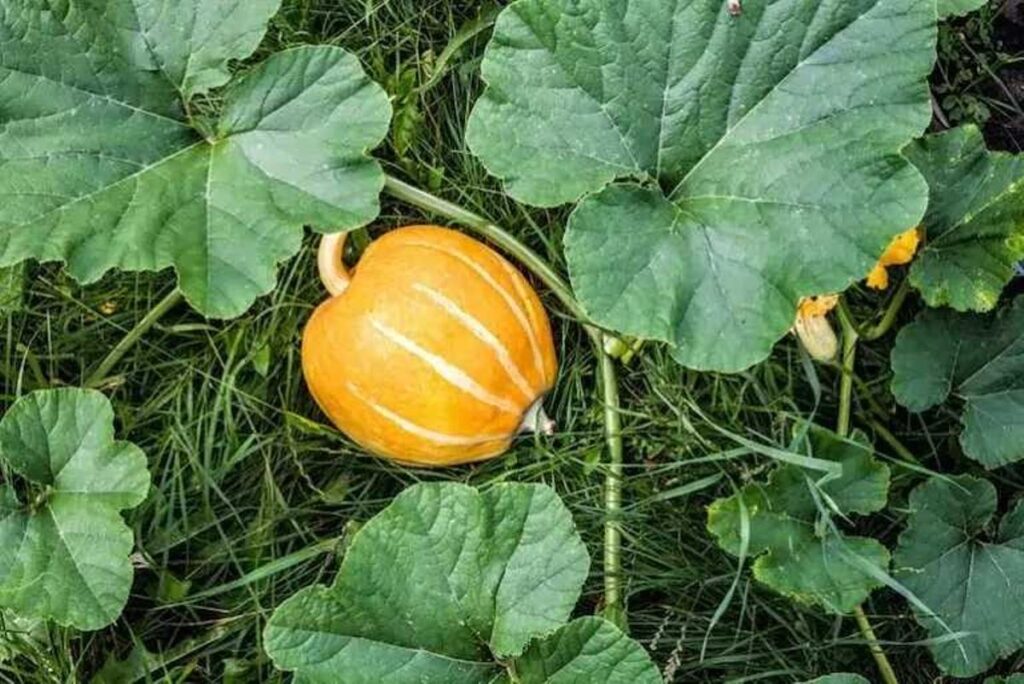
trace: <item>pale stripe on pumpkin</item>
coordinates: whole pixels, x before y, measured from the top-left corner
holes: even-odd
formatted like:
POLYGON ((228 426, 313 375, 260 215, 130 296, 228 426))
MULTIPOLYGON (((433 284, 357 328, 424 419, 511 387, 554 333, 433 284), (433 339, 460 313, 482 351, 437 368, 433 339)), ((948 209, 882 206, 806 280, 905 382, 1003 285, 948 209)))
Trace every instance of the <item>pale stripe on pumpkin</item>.
POLYGON ((351 381, 346 381, 346 387, 350 393, 376 413, 401 429, 416 436, 444 446, 473 446, 493 441, 508 442, 509 435, 487 434, 472 436, 453 435, 432 430, 419 425, 378 403, 364 393, 351 381))
MULTIPOLYGON (((530 343, 536 369, 541 377, 545 376, 542 359, 540 345, 535 332, 529 321, 528 316, 516 300, 484 267, 474 260, 459 252, 435 244, 411 241, 406 244, 422 247, 443 253, 461 262, 471 269, 496 291, 505 302, 526 334, 530 343)), ((505 263, 500 258, 498 263, 505 263)))
POLYGON ((522 414, 523 408, 507 398, 500 397, 490 392, 459 368, 441 357, 425 349, 409 338, 378 320, 370 319, 372 327, 387 339, 427 364, 433 370, 450 384, 482 402, 499 409, 518 415, 522 414))
POLYGON ((528 334, 534 354, 534 362, 542 382, 546 383, 553 379, 548 377, 547 369, 541 357, 539 339, 541 327, 534 308, 531 304, 531 299, 521 275, 505 259, 499 259, 500 264, 513 283, 522 306, 529 320, 528 334))
POLYGON ((514 361, 509 351, 499 339, 479 320, 461 308, 458 304, 441 293, 421 283, 414 283, 412 289, 423 294, 447 313, 464 325, 473 335, 491 349, 510 378, 526 399, 531 401, 537 396, 537 388, 532 387, 514 361))

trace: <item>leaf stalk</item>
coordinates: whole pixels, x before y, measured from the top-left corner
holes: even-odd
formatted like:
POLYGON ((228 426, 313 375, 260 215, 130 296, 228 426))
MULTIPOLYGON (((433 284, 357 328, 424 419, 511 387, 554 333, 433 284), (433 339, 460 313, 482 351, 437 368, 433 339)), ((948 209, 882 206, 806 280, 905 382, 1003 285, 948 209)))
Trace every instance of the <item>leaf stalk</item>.
MULTIPOLYGON (((848 437, 850 432, 852 395, 854 380, 854 368, 859 334, 844 300, 840 298, 838 313, 843 335, 842 344, 840 391, 836 432, 842 437, 848 437)), ((854 608, 854 617, 873 657, 884 684, 899 684, 898 678, 878 640, 867 616, 861 605, 854 608)))
POLYGON ((151 328, 168 312, 183 300, 183 293, 176 287, 149 311, 122 339, 99 364, 83 383, 85 387, 94 388, 100 385, 106 380, 109 373, 146 332, 151 328))
POLYGON ((896 320, 903 306, 907 299, 911 289, 909 277, 904 279, 890 301, 880 321, 875 325, 868 329, 860 331, 860 338, 866 341, 874 341, 880 338, 889 332, 896 320))

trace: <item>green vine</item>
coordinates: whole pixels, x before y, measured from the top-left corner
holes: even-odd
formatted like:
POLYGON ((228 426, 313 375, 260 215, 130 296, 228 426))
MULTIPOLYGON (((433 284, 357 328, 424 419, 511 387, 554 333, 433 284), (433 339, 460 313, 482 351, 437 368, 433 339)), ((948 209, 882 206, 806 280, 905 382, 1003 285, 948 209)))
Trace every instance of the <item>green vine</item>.
MULTIPOLYGON (((838 413, 836 432, 844 438, 850 434, 854 369, 858 341, 860 336, 844 299, 840 298, 838 313, 842 331, 841 373, 838 413)), ((885 684, 899 684, 896 674, 872 627, 867 615, 861 605, 854 608, 854 616, 860 631, 866 642, 882 678, 885 684)), ((890 318, 888 312, 882 322, 890 318)), ((895 320, 895 313, 890 317, 895 320)))

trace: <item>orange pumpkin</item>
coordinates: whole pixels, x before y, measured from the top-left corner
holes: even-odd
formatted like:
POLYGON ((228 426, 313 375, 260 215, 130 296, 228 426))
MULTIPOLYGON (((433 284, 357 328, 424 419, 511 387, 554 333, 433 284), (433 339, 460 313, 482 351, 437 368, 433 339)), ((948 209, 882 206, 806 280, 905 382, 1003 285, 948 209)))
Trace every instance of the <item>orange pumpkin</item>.
POLYGON ((366 449, 382 457, 424 466, 445 466, 491 458, 507 450, 516 433, 532 429, 550 431, 553 427, 540 406, 541 398, 554 384, 557 365, 550 324, 537 294, 513 266, 486 245, 455 231, 435 226, 410 226, 387 233, 369 246, 350 276, 341 262, 344 234, 326 235, 320 245, 319 266, 322 280, 333 297, 317 307, 304 332, 302 354, 304 377, 315 399, 336 426, 366 449))

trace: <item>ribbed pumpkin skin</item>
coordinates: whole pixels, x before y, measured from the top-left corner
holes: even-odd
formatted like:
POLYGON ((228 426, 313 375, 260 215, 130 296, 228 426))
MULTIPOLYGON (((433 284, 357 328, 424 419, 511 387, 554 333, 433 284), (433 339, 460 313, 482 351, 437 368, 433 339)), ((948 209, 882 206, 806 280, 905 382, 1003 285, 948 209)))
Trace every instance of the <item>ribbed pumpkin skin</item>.
POLYGON ((507 450, 528 409, 554 384, 557 364, 549 321, 536 293, 513 266, 485 245, 455 231, 435 226, 410 226, 386 233, 366 249, 345 292, 319 305, 305 328, 302 351, 304 375, 314 398, 336 426, 369 451, 394 460, 426 466, 444 466, 487 459, 507 450))

